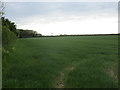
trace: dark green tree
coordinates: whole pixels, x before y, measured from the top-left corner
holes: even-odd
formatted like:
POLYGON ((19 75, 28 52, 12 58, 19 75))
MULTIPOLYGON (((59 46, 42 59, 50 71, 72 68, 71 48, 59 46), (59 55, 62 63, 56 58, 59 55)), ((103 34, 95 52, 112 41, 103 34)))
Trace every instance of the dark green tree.
POLYGON ((2 48, 3 55, 4 57, 4 55, 12 50, 15 40, 16 41, 18 33, 16 27, 15 23, 14 23, 7 19, 3 17, 1 17, 2 23, 2 46, 3 50, 2 48))

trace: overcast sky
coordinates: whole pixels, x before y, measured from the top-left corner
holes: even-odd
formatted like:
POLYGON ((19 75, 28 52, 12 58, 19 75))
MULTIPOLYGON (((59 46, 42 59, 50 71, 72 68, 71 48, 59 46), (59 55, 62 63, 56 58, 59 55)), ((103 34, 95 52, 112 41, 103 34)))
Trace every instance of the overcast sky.
POLYGON ((27 29, 34 30, 44 35, 49 35, 54 34, 52 35, 67 34, 103 34, 118 33, 118 3, 116 2, 7 2, 6 5, 5 12, 5 16, 16 23, 17 24, 17 28, 22 29, 27 29))

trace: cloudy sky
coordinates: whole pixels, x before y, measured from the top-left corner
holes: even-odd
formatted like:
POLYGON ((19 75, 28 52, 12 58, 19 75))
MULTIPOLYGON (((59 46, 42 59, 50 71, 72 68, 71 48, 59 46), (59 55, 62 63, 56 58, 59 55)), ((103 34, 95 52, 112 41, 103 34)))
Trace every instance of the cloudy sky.
POLYGON ((118 33, 118 3, 116 2, 7 2, 6 5, 5 12, 5 16, 16 23, 17 24, 17 28, 22 29, 27 29, 34 30, 44 35, 50 35, 69 34, 103 34, 118 33))

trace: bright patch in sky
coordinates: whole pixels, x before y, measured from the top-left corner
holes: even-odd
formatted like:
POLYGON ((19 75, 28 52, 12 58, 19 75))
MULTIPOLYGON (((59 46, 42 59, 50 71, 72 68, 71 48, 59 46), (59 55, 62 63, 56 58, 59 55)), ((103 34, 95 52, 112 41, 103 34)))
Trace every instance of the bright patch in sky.
POLYGON ((70 34, 105 34, 118 33, 118 19, 117 15, 118 3, 116 2, 44 2, 32 3, 34 2, 28 3, 24 2, 22 3, 18 2, 20 3, 7 3, 6 11, 6 15, 5 16, 9 18, 11 20, 16 22, 17 26, 17 28, 22 29, 27 29, 34 30, 44 35, 51 35, 70 34))

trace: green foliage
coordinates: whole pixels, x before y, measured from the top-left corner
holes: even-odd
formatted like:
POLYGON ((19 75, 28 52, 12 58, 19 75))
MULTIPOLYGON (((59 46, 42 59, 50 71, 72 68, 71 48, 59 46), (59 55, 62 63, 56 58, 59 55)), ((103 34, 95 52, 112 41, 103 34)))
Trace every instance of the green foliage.
POLYGON ((21 38, 25 38, 36 37, 43 36, 41 34, 37 34, 37 32, 32 30, 28 30, 18 29, 19 33, 19 37, 21 38))
POLYGON ((10 51, 13 46, 13 44, 17 38, 18 33, 16 29, 16 25, 12 22, 7 19, 6 20, 3 16, 1 19, 2 19, 2 44, 3 48, 2 53, 3 51, 3 56, 10 51))
POLYGON ((2 31, 3 29, 2 34, 3 34, 2 37, 2 41, 3 47, 7 49, 12 45, 16 38, 16 35, 12 32, 9 30, 10 29, 5 26, 2 26, 2 31))
POLYGON ((118 51, 117 53, 118 47, 118 37, 116 36, 78 36, 74 37, 68 36, 70 37, 48 37, 36 38, 20 39, 16 42, 15 47, 15 51, 5 58, 7 60, 3 60, 3 88, 53 88, 57 88, 59 84, 63 84, 65 89, 66 88, 117 88, 117 78, 118 51))
POLYGON ((19 29, 20 34, 19 37, 22 38, 30 37, 34 37, 34 36, 36 33, 32 30, 25 30, 19 29))
POLYGON ((10 21, 11 20, 5 19, 3 16, 2 19, 2 26, 6 26, 6 28, 8 28, 11 32, 15 32, 13 33, 17 35, 16 36, 18 35, 18 30, 17 32, 15 23, 10 21))

